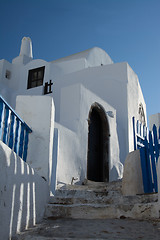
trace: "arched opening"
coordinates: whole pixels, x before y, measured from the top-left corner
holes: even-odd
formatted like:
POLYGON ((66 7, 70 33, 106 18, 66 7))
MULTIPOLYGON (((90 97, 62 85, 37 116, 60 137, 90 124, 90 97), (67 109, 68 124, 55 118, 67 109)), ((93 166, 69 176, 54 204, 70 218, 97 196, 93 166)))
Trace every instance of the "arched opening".
POLYGON ((89 114, 88 123, 88 152, 87 173, 87 179, 92 181, 99 182, 108 182, 109 180, 109 135, 110 137, 108 120, 105 112, 103 108, 100 104, 96 103, 94 103, 91 107, 89 114))

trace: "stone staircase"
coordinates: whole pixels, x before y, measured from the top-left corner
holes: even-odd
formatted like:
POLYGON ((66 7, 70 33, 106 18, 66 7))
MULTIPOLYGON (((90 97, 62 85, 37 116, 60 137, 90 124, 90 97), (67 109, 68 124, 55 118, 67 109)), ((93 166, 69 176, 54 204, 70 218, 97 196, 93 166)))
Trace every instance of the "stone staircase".
POLYGON ((157 205, 158 199, 158 194, 148 194, 132 196, 122 196, 122 181, 117 181, 109 183, 99 183, 87 181, 85 185, 67 185, 60 189, 56 190, 55 196, 51 196, 49 203, 46 208, 45 215, 46 218, 54 219, 59 218, 85 219, 96 219, 119 218, 146 219, 150 219, 159 218, 159 213, 157 205))
POLYGON ((121 240, 128 239, 132 240, 139 239, 159 239, 159 231, 160 227, 158 207, 156 207, 158 203, 158 194, 150 194, 131 196, 122 196, 122 182, 118 181, 110 183, 98 183, 87 181, 86 185, 68 185, 56 191, 55 196, 50 196, 50 201, 45 210, 45 219, 39 224, 17 235, 11 239, 18 240, 60 240, 64 239, 68 240, 75 239, 79 240, 108 239, 114 239, 121 240), (153 219, 151 221, 139 221, 140 219, 147 220, 153 219))

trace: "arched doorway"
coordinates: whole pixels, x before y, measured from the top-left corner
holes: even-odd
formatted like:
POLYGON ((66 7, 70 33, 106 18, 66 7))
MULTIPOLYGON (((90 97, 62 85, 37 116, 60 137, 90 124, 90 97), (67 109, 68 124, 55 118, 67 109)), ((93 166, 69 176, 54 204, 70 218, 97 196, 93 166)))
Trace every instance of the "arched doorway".
POLYGON ((105 182, 109 181, 109 135, 110 137, 109 129, 109 125, 107 117, 105 111, 101 105, 97 103, 94 103, 91 107, 89 114, 88 123, 88 152, 87 173, 87 179, 92 181, 99 182, 105 182))

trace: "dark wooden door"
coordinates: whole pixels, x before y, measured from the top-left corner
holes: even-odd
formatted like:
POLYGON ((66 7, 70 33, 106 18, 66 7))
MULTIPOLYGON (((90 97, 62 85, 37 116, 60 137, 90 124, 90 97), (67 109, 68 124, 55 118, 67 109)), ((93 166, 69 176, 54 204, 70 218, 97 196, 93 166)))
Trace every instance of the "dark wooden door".
POLYGON ((90 117, 89 129, 88 144, 88 166, 87 171, 88 179, 94 181, 99 182, 103 181, 103 141, 102 122, 101 118, 97 110, 95 109, 93 109, 91 114, 90 117))

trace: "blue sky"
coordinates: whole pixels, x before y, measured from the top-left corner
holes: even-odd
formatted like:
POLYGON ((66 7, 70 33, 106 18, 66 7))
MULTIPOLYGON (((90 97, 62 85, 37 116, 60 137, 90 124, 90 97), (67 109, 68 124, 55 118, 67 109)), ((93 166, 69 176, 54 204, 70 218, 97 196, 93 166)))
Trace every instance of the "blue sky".
POLYGON ((128 62, 138 76, 147 106, 147 111, 148 115, 160 112, 160 0, 0 0, 0 59, 5 59, 10 61, 19 54, 21 40, 23 36, 27 36, 31 37, 33 45, 33 55, 35 59, 40 58, 49 61, 56 59, 97 46, 105 50, 111 57, 114 62, 128 62))

